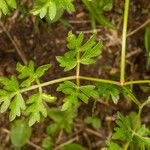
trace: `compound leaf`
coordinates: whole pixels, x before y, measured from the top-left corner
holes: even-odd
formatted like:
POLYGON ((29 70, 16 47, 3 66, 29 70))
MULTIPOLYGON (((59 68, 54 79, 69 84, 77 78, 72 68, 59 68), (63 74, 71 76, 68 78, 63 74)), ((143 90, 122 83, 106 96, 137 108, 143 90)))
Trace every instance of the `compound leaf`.
POLYGON ((78 36, 77 36, 73 34, 71 33, 73 32, 69 32, 68 35, 67 40, 68 42, 67 46, 70 50, 70 51, 65 53, 64 56, 57 56, 56 58, 58 62, 59 62, 61 67, 64 67, 64 71, 68 71, 71 70, 76 67, 77 63, 80 63, 85 65, 94 64, 96 61, 93 59, 101 54, 102 45, 102 42, 98 42, 98 44, 96 44, 96 36, 95 34, 91 36, 89 40, 82 45, 82 41, 83 43, 84 35, 82 31, 78 36), (77 54, 80 54, 80 58, 76 57, 79 55, 77 54))

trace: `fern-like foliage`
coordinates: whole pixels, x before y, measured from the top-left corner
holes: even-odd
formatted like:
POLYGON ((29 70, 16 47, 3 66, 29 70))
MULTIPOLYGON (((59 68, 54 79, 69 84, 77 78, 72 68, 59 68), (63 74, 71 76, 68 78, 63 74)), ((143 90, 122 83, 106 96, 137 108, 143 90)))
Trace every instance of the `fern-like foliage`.
MULTIPOLYGON (((150 149, 150 137, 149 139, 150 134, 150 130, 143 124, 142 125, 139 117, 135 112, 131 112, 128 116, 125 116, 120 113, 118 113, 119 120, 116 121, 116 123, 118 126, 114 129, 115 131, 112 137, 113 140, 118 140, 120 144, 121 143, 127 143, 127 144, 131 150, 145 150, 150 149)), ((111 141, 112 142, 108 142, 107 144, 109 148, 102 149, 105 150, 115 150, 116 147, 116 150, 122 150, 121 146, 117 145, 119 144, 114 143, 111 141)), ((122 146, 123 148, 123 145, 122 146)))
POLYGON ((30 126, 34 124, 35 122, 39 122, 41 117, 41 116, 46 117, 47 117, 47 110, 46 103, 51 103, 55 101, 55 97, 53 97, 50 95, 43 92, 41 87, 39 88, 39 92, 36 93, 30 96, 29 97, 27 101, 24 100, 23 95, 22 95, 24 91, 26 91, 31 84, 39 84, 39 79, 51 66, 50 64, 41 66, 36 69, 35 68, 33 61, 30 61, 28 66, 24 66, 18 63, 16 67, 18 72, 19 72, 18 78, 21 79, 22 83, 17 78, 13 76, 11 78, 1 77, 0 78, 0 84, 2 85, 2 89, 0 89, 0 109, 1 113, 5 112, 9 109, 10 109, 9 120, 12 121, 17 117, 21 116, 22 112, 27 116, 29 116, 29 124, 30 126))
POLYGON ((39 15, 41 19, 45 17, 49 18, 52 21, 57 20, 63 13, 63 12, 65 9, 69 11, 75 11, 74 5, 72 4, 72 0, 35 0, 35 6, 31 11, 31 13, 35 15, 39 15))
POLYGON ((77 66, 77 63, 80 63, 85 65, 94 64, 96 62, 94 58, 100 55, 101 53, 102 46, 102 42, 98 42, 96 45, 96 36, 95 34, 91 36, 89 40, 84 44, 82 46, 82 44, 84 37, 84 33, 82 32, 77 36, 73 34, 71 33, 73 32, 69 32, 67 39, 68 43, 67 46, 69 49, 69 51, 64 54, 66 55, 62 56, 58 56, 56 57, 58 62, 60 63, 60 66, 65 68, 64 71, 68 71, 71 70, 77 66), (79 52, 80 54, 80 58, 78 61, 77 56, 79 52))
POLYGON ((17 5, 16 0, 0 0, 0 16, 1 18, 2 14, 6 15, 9 14, 12 9, 16 9, 17 5))
POLYGON ((68 81, 67 81, 62 84, 61 83, 57 89, 57 91, 61 91, 65 94, 67 95, 63 101, 64 101, 64 103, 62 107, 62 110, 67 110, 73 107, 74 105, 75 107, 79 106, 79 99, 85 103, 87 104, 90 97, 92 97, 96 99, 100 98, 99 97, 99 96, 96 90, 95 91, 95 86, 91 85, 82 86, 78 87, 77 85, 72 82, 68 81))

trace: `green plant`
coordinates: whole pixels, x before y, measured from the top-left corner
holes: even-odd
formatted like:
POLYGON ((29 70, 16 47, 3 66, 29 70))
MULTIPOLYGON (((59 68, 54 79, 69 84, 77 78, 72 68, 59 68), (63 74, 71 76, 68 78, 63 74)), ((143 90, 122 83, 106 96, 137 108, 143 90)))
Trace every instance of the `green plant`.
MULTIPOLYGON (((33 14, 34 15, 39 16, 41 19, 45 17, 46 18, 48 22, 52 23, 55 22, 60 19, 64 12, 64 10, 67 10, 73 12, 75 11, 75 8, 73 4, 72 5, 72 0, 34 0, 34 5, 32 9, 31 8, 25 11, 27 12, 27 11, 33 14)), ((19 10, 19 11, 23 12, 26 10, 22 7, 24 6, 21 6, 19 0, 17 3, 17 0, 0 0, 0 16, 1 18, 2 14, 7 15, 9 15, 12 10, 15 9, 19 10)))
POLYGON ((110 149, 115 150, 115 149, 120 150, 124 150, 130 148, 130 150, 142 150, 149 149, 150 147, 150 139, 149 137, 150 133, 150 129, 146 128, 147 127, 143 124, 141 124, 140 115, 140 111, 137 115, 134 111, 127 116, 124 116, 120 113, 118 113, 118 118, 119 118, 116 122, 116 124, 119 126, 114 129, 115 131, 112 136, 112 139, 115 140, 119 140, 121 144, 117 144, 111 141, 107 142, 107 144, 109 148, 104 148, 106 149, 110 149), (127 143, 125 144, 121 145, 123 144, 121 143, 127 143), (121 148, 122 147, 124 148, 121 148))
POLYGON ((87 150, 85 148, 78 144, 69 144, 64 146, 59 150, 87 150))
POLYGON ((16 9, 17 7, 17 5, 16 0, 0 0, 0 19, 3 13, 5 15, 9 14, 12 9, 16 9))
POLYGON ((75 119, 77 115, 77 111, 76 109, 73 111, 74 110, 62 111, 55 108, 51 108, 48 112, 48 117, 50 117, 53 121, 55 123, 50 123, 52 124, 48 125, 46 130, 48 135, 54 136, 54 134, 55 136, 57 132, 63 129, 68 133, 71 133, 72 131, 73 120, 75 119))
POLYGON ((101 121, 98 117, 94 116, 90 117, 91 116, 87 116, 84 121, 85 123, 93 125, 91 126, 97 130, 100 129, 101 125, 101 121))
POLYGON ((35 0, 35 4, 34 8, 30 11, 33 15, 39 15, 41 19, 45 17, 46 17, 49 22, 54 22, 58 20, 59 20, 59 19, 62 15, 65 9, 69 11, 75 11, 74 5, 72 4, 72 0, 43 0, 45 1, 39 0, 35 0))
MULTIPOLYGON (((107 101, 111 98, 116 105, 118 103, 120 94, 124 94, 125 98, 129 99, 134 102, 137 106, 138 110, 138 114, 132 113, 127 116, 125 116, 118 112, 118 118, 119 118, 116 122, 117 126, 111 140, 106 142, 108 148, 102 148, 108 150, 126 150, 130 148, 132 150, 141 150, 150 149, 150 141, 149 137, 150 133, 149 129, 141 123, 141 114, 143 109, 146 105, 150 104, 150 98, 143 102, 139 101, 133 93, 129 86, 135 84, 142 84, 146 83, 149 84, 150 80, 146 80, 128 81, 125 80, 125 59, 126 49, 127 27, 129 8, 130 0, 125 0, 125 7, 123 29, 122 41, 121 62, 120 66, 121 70, 120 77, 120 81, 116 81, 103 79, 84 76, 80 76, 81 65, 90 65, 96 63, 96 59, 102 52, 102 42, 96 42, 96 36, 94 33, 83 45, 84 37, 84 33, 81 33, 77 36, 70 32, 69 33, 67 39, 68 44, 67 45, 69 51, 64 54, 64 56, 57 56, 56 58, 60 65, 66 71, 75 70, 75 75, 52 80, 47 82, 41 83, 40 79, 51 66, 50 64, 45 65, 38 67, 36 70, 33 61, 29 62, 28 66, 24 66, 19 63, 17 64, 16 69, 18 72, 18 77, 13 76, 9 78, 4 77, 0 77, 0 82, 1 86, 0 93, 0 108, 1 114, 9 110, 9 120, 12 121, 16 119, 16 117, 24 116, 28 121, 29 126, 33 126, 36 122, 40 122, 41 118, 46 118, 48 115, 54 122, 48 127, 47 132, 49 132, 50 137, 47 137, 43 143, 43 147, 50 148, 52 147, 51 135, 55 134, 59 130, 64 129, 67 133, 71 132, 71 126, 76 115, 77 114, 70 114, 69 118, 66 117, 68 112, 74 110, 76 111, 80 106, 81 102, 84 102, 86 104, 92 99, 94 103, 93 109, 100 96, 107 101), (43 87, 53 85, 51 84, 61 83, 56 90, 65 94, 65 95, 61 109, 61 111, 53 108, 49 108, 49 103, 55 103, 56 98, 50 94, 44 92, 43 87), (84 80, 94 82, 95 84, 82 85, 81 80, 84 80), (28 96, 27 101, 24 94, 26 94, 26 92, 28 96), (51 141, 47 142, 47 138, 51 141), (76 80, 74 82, 69 80, 76 80), (32 90, 32 93, 28 92, 32 90)), ((52 0, 52 6, 46 3, 43 7, 37 6, 32 12, 36 14, 40 14, 41 18, 46 16, 48 11, 49 7, 52 7, 52 12, 55 14, 49 14, 50 19, 54 19, 56 11, 52 0)), ((67 9, 73 8, 72 2, 66 3, 69 1, 63 1, 65 3, 61 4, 62 6, 67 4, 67 9)), ((93 118, 89 118, 87 123, 91 123, 93 118)), ((92 125, 96 128, 98 128, 97 122, 95 126, 95 124, 92 125)), ((111 7, 106 7, 105 10, 111 7)), ((103 3, 100 5, 104 5, 103 3)))
POLYGON ((26 122, 23 120, 18 120, 16 121, 15 121, 11 128, 10 135, 11 141, 15 147, 20 148, 24 146, 28 141, 32 133, 32 128, 28 126, 27 122, 26 122))
POLYGON ((104 15, 104 12, 110 11, 112 9, 113 5, 113 1, 111 0, 91 0, 93 1, 86 0, 82 0, 82 1, 89 11, 91 15, 92 19, 92 24, 95 24, 95 21, 101 24, 102 25, 112 29, 116 29, 115 24, 114 26, 111 22, 110 23, 104 15))

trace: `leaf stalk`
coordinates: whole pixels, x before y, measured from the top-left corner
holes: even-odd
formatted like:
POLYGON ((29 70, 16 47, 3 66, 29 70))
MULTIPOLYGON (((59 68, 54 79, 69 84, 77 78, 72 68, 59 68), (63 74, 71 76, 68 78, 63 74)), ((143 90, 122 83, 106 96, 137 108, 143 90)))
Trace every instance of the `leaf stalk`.
POLYGON ((121 84, 123 85, 125 81, 125 61, 126 57, 125 59, 126 52, 126 48, 127 34, 128 19, 129 14, 129 10, 130 0, 125 0, 125 4, 124 17, 123 26, 122 41, 122 47, 121 54, 121 58, 120 69, 121 67, 120 80, 121 84))

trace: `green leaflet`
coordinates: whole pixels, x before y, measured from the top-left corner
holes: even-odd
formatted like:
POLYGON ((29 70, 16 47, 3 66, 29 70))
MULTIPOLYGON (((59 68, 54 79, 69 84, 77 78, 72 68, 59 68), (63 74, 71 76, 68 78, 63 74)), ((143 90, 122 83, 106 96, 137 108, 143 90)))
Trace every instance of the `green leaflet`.
POLYGON ((32 128, 28 126, 26 122, 23 120, 19 120, 15 121, 15 122, 11 128, 10 135, 11 140, 12 144, 18 148, 20 148, 25 145, 28 141, 30 137, 32 132, 32 128))
POLYGON ((114 139, 118 139, 124 141, 131 142, 132 140, 132 134, 131 129, 132 131, 132 125, 128 117, 124 117, 122 114, 118 113, 119 118, 120 119, 116 121, 116 124, 119 126, 114 129, 115 131, 115 132, 112 137, 114 139))
POLYGON ((16 1, 17 0, 0 0, 0 18, 3 12, 4 16, 5 15, 9 14, 11 9, 16 9, 17 6, 16 1))
POLYGON ((21 110, 25 110, 26 108, 24 100, 21 94, 17 94, 14 98, 10 105, 10 109, 11 111, 10 110, 9 120, 12 121, 17 117, 15 116, 21 116, 21 110))
POLYGON ((87 150, 87 149, 78 144, 72 143, 74 144, 69 144, 62 147, 60 150, 87 150))
POLYGON ((113 0, 98 0, 97 4, 99 8, 103 10, 104 11, 111 11, 113 7, 113 0))
POLYGON ((55 21, 53 20, 57 21, 61 16, 64 10, 66 9, 70 11, 75 11, 74 5, 73 5, 71 0, 43 0, 45 1, 36 0, 34 8, 30 11, 33 15, 39 15, 41 19, 45 17, 50 19, 51 21, 55 21))
POLYGON ((100 150, 123 150, 119 145, 111 141, 106 141, 106 143, 108 147, 109 148, 103 148, 100 150))
POLYGON ((47 115, 47 109, 44 103, 45 102, 53 103, 55 99, 55 97, 51 97, 50 95, 46 95, 45 93, 37 93, 32 95, 31 95, 27 101, 28 106, 26 110, 26 114, 30 116, 29 119, 29 126, 32 126, 34 123, 39 122, 40 122, 41 116, 45 117, 46 119, 47 115))
POLYGON ((147 27, 145 33, 144 40, 146 52, 147 60, 147 67, 149 67, 150 65, 150 25, 148 26, 147 27))
POLYGON ((98 90, 99 96, 103 98, 105 98, 103 99, 107 101, 111 99, 110 98, 112 99, 115 104, 117 104, 118 103, 120 91, 118 87, 114 85, 110 84, 102 83, 97 83, 96 86, 98 90))
POLYGON ((58 0, 58 1, 62 6, 64 9, 68 9, 67 10, 72 12, 75 11, 75 8, 73 4, 72 5, 72 0, 58 0))
POLYGON ((99 56, 101 53, 102 46, 102 42, 98 42, 98 44, 96 44, 96 36, 95 34, 91 36, 89 40, 84 44, 82 45, 84 38, 84 33, 81 32, 78 37, 71 33, 73 32, 69 32, 68 35, 67 40, 68 42, 67 47, 71 50, 68 52, 66 52, 64 56, 57 56, 56 58, 58 62, 59 62, 61 67, 64 67, 64 71, 68 71, 71 70, 76 67, 77 63, 80 62, 80 63, 86 65, 93 64, 97 61, 95 61, 95 57, 99 56), (80 58, 78 61, 77 56, 79 52, 80 54, 80 58))
POLYGON ((74 118, 77 116, 77 112, 76 110, 66 111, 62 111, 58 109, 54 108, 51 108, 48 112, 48 116, 52 119, 54 123, 51 123, 47 128, 47 133, 51 135, 53 135, 60 131, 62 129, 64 129, 67 133, 71 133, 72 131, 72 126, 74 118))
POLYGON ((65 94, 68 95, 63 99, 64 103, 62 107, 62 111, 67 110, 73 107, 73 106, 77 107, 79 105, 79 101, 78 99, 82 100, 83 102, 87 104, 90 97, 93 97, 94 99, 98 99, 99 96, 98 95, 97 91, 95 91, 95 86, 91 85, 89 85, 77 87, 77 85, 72 82, 68 81, 63 82, 65 83, 60 84, 58 88, 57 87, 57 91, 61 91, 65 94))
POLYGON ((10 79, 4 77, 0 77, 0 84, 4 85, 3 86, 3 89, 0 90, 0 103, 1 105, 0 109, 1 113, 5 112, 9 107, 10 109, 9 120, 12 121, 18 116, 21 116, 21 111, 25 110, 26 107, 25 104, 24 100, 22 96, 19 92, 19 84, 17 80, 13 75, 10 79))
POLYGON ((45 150, 53 150, 53 141, 52 137, 48 136, 43 139, 42 140, 42 146, 44 149, 45 150))
POLYGON ((33 61, 30 61, 28 66, 24 66, 19 63, 17 63, 16 69, 19 73, 18 78, 21 79, 27 79, 25 80, 21 83, 21 87, 29 87, 31 84, 32 83, 34 82, 42 76, 43 76, 46 71, 51 67, 51 64, 44 65, 39 67, 35 70, 34 63, 33 61))
POLYGON ((94 116, 91 117, 89 116, 85 118, 84 122, 88 124, 91 124, 93 128, 97 130, 100 129, 101 125, 101 121, 98 117, 94 116))

